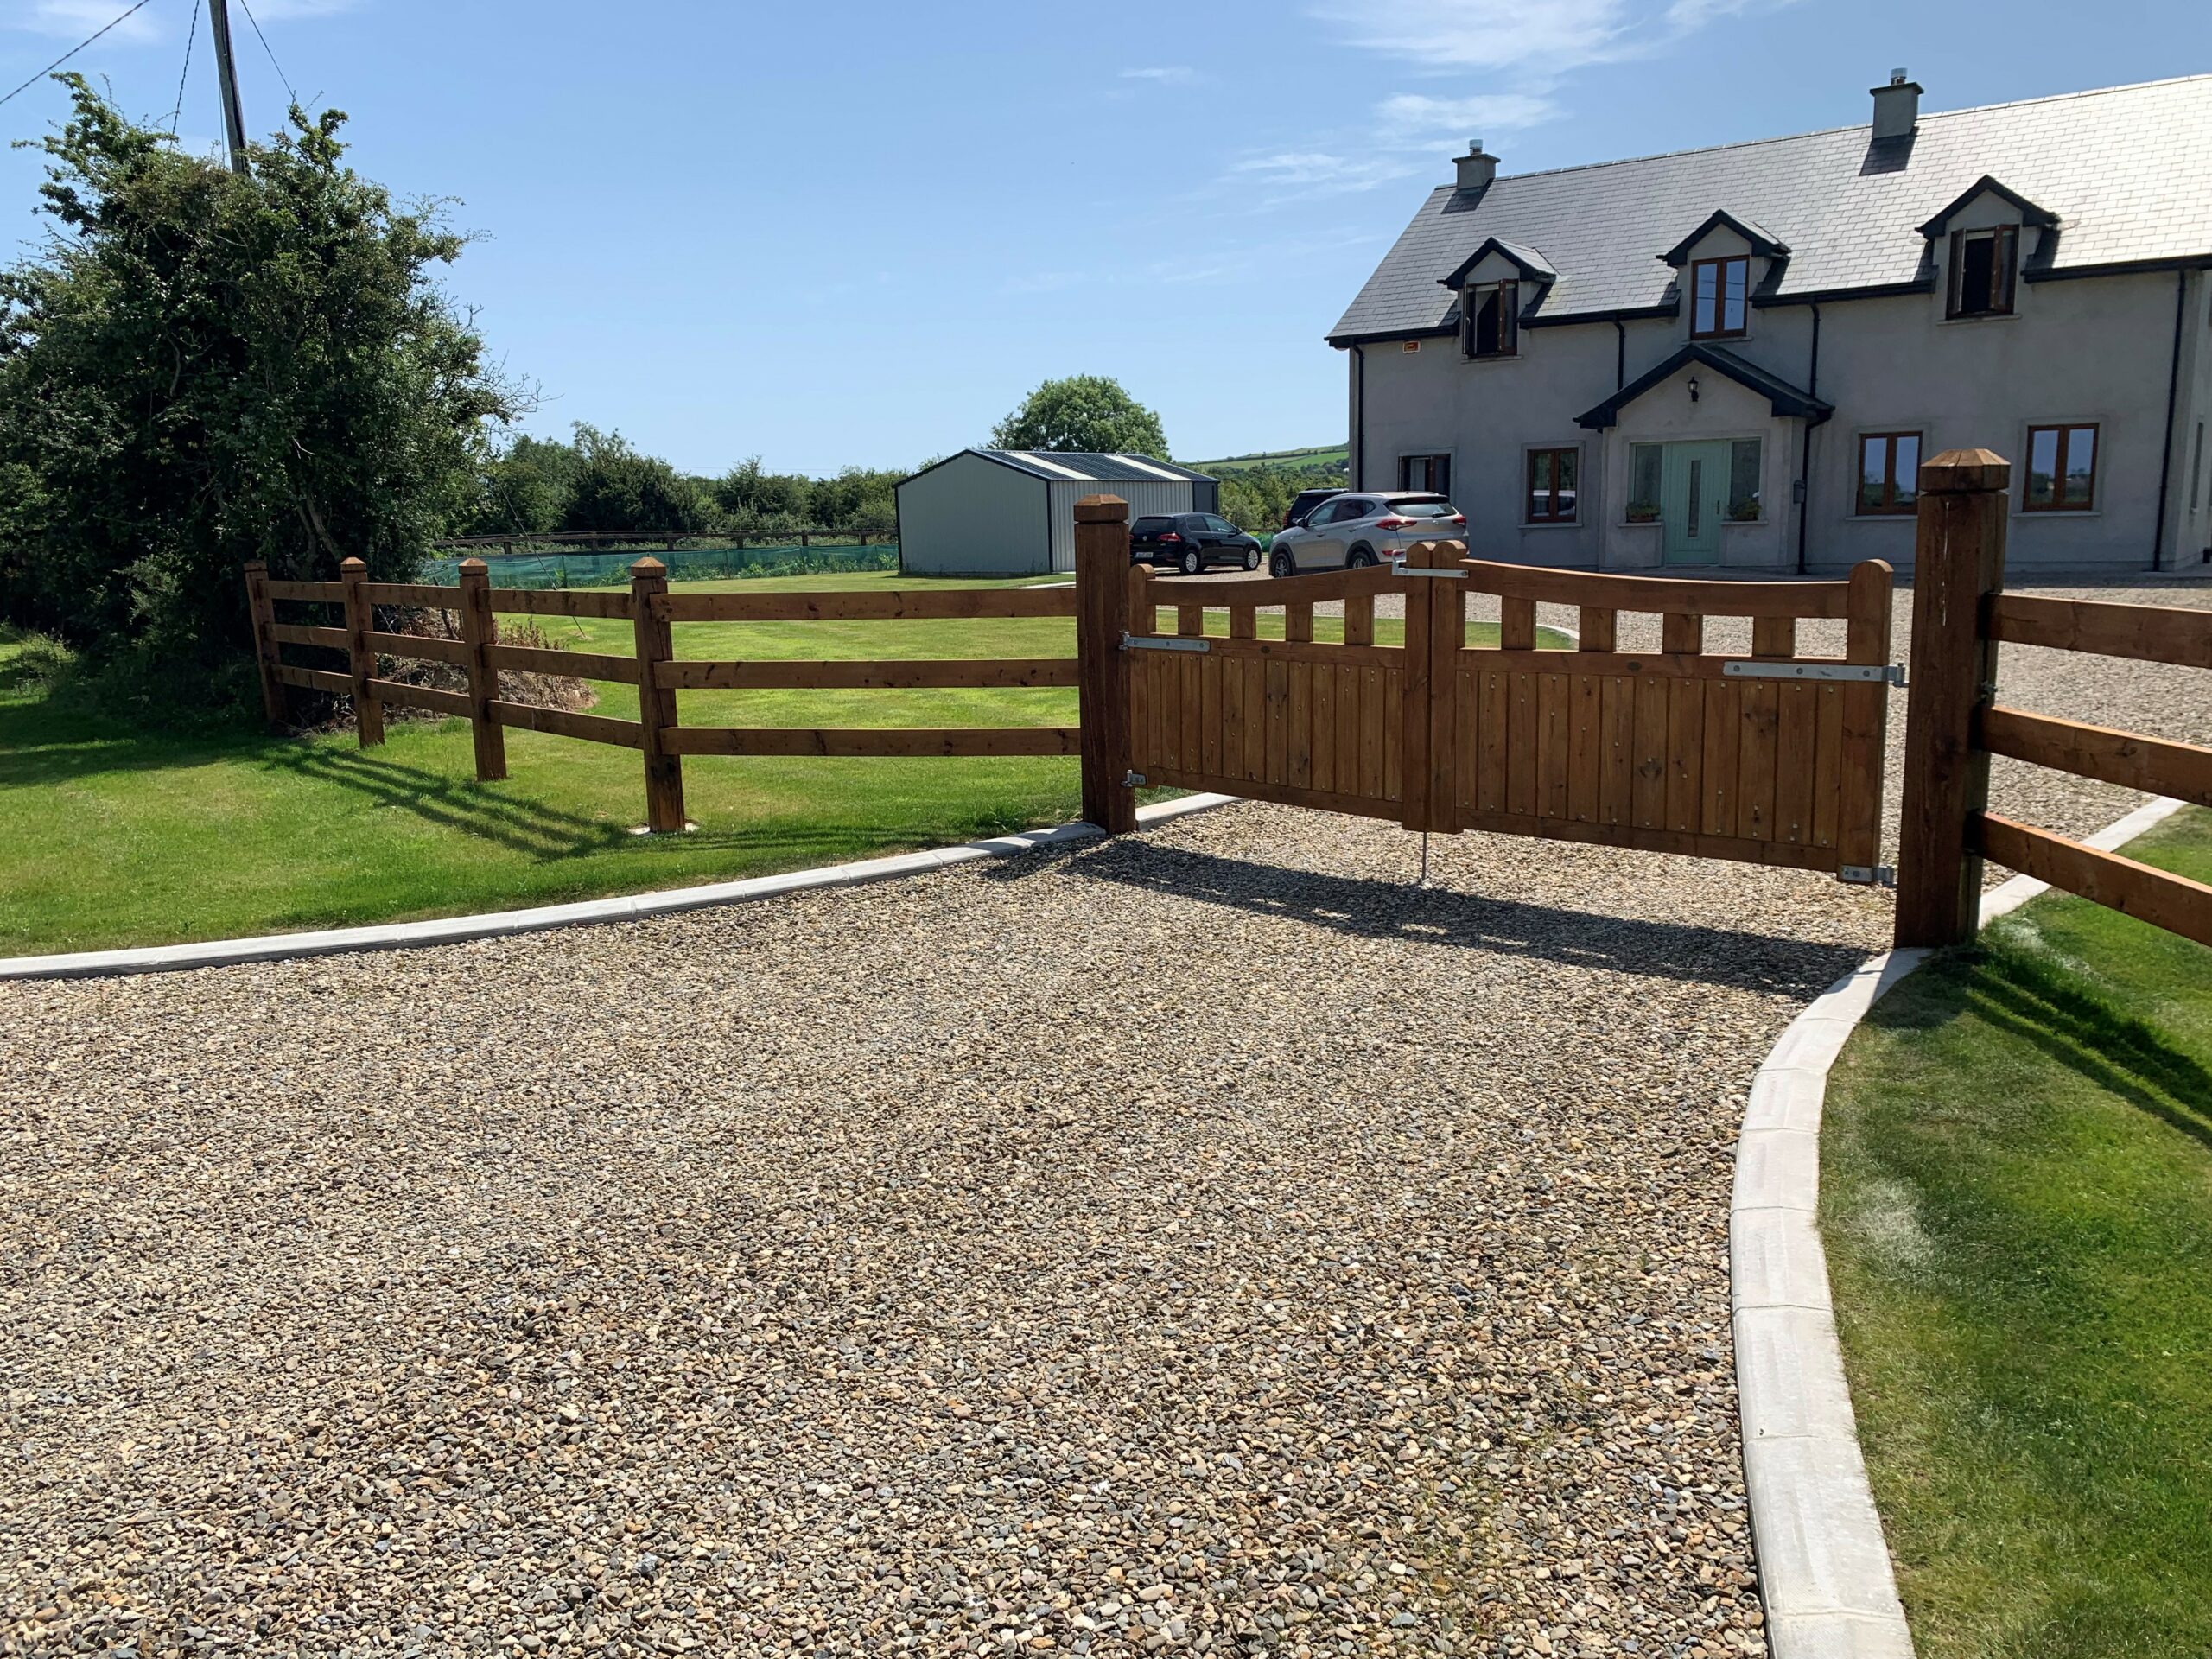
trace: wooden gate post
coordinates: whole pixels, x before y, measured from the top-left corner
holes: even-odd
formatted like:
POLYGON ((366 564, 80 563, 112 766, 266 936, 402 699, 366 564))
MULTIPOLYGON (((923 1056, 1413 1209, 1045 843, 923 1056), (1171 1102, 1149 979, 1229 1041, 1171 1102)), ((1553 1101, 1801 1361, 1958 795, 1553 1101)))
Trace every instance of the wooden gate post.
POLYGON ((1084 497, 1074 505, 1083 817, 1110 834, 1128 833, 1135 828, 1135 796, 1128 780, 1131 771, 1130 677, 1122 638, 1128 630, 1128 504, 1115 495, 1103 494, 1084 497))
POLYGON ((476 777, 480 782, 504 779, 507 774, 503 732, 492 705, 499 697, 498 673, 488 659, 487 648, 497 643, 497 622, 492 608, 487 566, 483 559, 472 557, 459 564, 460 616, 463 641, 468 647, 467 671, 476 777))
POLYGON ((340 570, 353 701, 356 719, 358 744, 363 748, 385 742, 382 708, 370 684, 374 677, 375 658, 367 637, 373 628, 372 610, 365 596, 366 563, 356 556, 341 561, 340 570))
POLYGON ((665 615, 657 611, 653 601, 668 591, 664 563, 648 556, 631 566, 635 652, 639 677, 639 704, 645 768, 648 831, 657 834, 681 833, 686 827, 681 755, 665 747, 665 733, 678 723, 676 691, 658 683, 658 666, 673 657, 672 625, 665 615))
POLYGON ((277 676, 278 653, 273 633, 273 607, 267 591, 267 565, 262 561, 251 561, 244 566, 255 651, 266 721, 272 730, 283 731, 287 723, 287 708, 283 683, 277 676))
POLYGON ((1967 944, 1977 931, 1983 860, 1970 841, 1969 823, 1986 804, 1989 757, 1974 742, 1977 710, 1993 698, 1997 646, 1984 635, 1984 597, 2002 588, 2010 467, 2005 460, 1986 449, 1946 451, 1919 467, 1911 645, 1895 941, 1901 948, 1967 944))

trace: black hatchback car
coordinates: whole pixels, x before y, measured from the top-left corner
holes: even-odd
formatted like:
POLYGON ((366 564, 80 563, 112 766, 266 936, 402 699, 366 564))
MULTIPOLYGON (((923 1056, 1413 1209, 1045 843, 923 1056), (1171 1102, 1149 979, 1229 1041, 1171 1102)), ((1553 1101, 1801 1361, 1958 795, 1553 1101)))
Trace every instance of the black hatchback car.
POLYGON ((1231 563, 1248 570, 1258 569, 1262 552, 1258 540, 1216 514, 1196 512, 1169 515, 1148 515, 1135 518, 1130 529, 1131 563, 1147 563, 1194 575, 1216 563, 1231 563))

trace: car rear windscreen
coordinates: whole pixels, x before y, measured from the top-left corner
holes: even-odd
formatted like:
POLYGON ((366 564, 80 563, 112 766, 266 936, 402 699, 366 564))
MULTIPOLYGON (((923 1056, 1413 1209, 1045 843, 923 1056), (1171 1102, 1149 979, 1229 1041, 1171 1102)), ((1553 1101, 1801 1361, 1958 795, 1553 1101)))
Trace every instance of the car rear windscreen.
POLYGON ((1131 527, 1132 536, 1154 536, 1174 528, 1176 521, 1170 516, 1145 516, 1135 520, 1131 527))
POLYGON ((1408 518, 1446 518, 1457 516, 1450 502, 1431 496, 1390 499, 1387 504, 1389 511, 1399 516, 1408 518))

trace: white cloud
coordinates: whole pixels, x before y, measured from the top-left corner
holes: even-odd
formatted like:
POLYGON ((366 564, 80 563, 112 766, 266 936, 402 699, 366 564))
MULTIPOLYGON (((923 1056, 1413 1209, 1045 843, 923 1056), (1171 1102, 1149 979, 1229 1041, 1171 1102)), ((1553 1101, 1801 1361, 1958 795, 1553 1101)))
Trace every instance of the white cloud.
POLYGON ((1128 80, 1141 80, 1163 85, 1184 85, 1198 80, 1200 77, 1195 68, 1179 65, 1128 68, 1120 72, 1121 78, 1128 80))
MULTIPOLYGON (((75 41, 82 41, 113 21, 128 0, 35 0, 27 8, 8 7, 17 14, 10 21, 10 27, 75 41)), ((162 39, 163 34, 152 6, 146 6, 116 25, 103 36, 104 42, 144 43, 162 39)))
MULTIPOLYGON (((1546 77, 1619 55, 1634 24, 1632 0, 1546 0, 1535 5, 1522 0, 1319 0, 1312 14, 1337 26, 1350 44, 1407 60, 1415 68, 1520 70, 1546 77)), ((1701 4, 1704 0, 1680 0, 1683 4, 1701 4)))
POLYGON ((1440 134, 1471 136, 1527 128, 1554 118, 1562 111, 1550 97, 1531 92, 1506 92, 1457 99, 1439 98, 1419 94, 1398 94, 1386 99, 1376 111, 1382 121, 1393 133, 1425 139, 1440 134))

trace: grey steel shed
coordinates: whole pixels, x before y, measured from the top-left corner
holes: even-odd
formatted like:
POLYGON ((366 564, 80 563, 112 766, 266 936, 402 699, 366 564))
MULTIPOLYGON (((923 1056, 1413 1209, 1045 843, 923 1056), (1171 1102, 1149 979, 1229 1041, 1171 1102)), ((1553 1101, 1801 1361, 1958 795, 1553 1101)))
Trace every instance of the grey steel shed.
POLYGON ((1164 461, 1135 454, 965 449, 904 480, 895 487, 901 571, 929 575, 1001 575, 1071 572, 1074 567, 1074 505, 1085 496, 1110 493, 1128 501, 1131 516, 1220 510, 1218 480, 1164 461))

